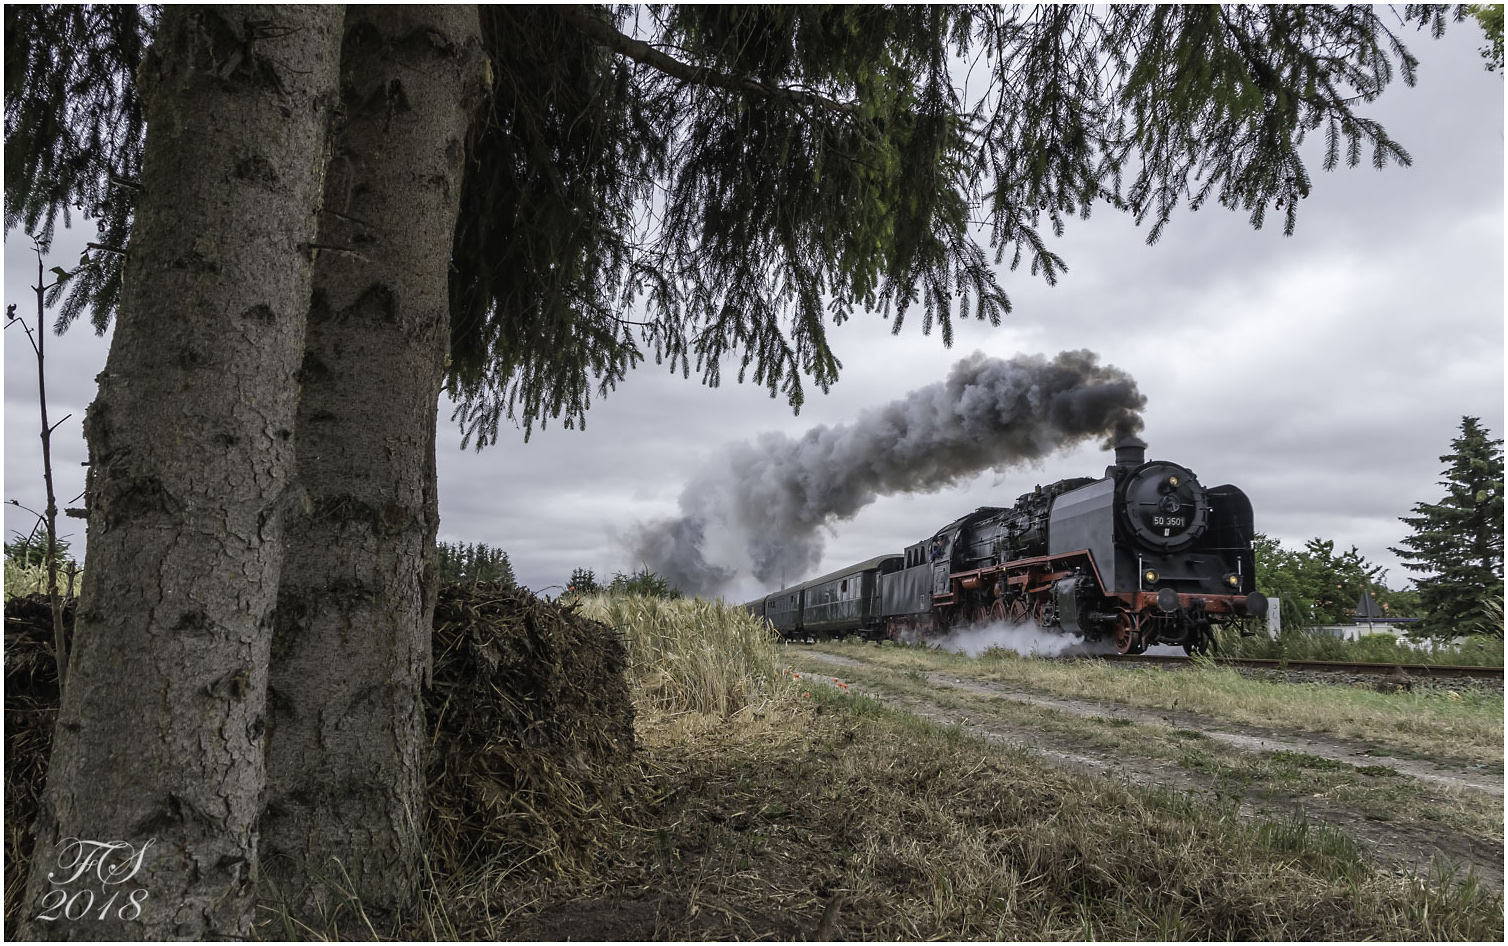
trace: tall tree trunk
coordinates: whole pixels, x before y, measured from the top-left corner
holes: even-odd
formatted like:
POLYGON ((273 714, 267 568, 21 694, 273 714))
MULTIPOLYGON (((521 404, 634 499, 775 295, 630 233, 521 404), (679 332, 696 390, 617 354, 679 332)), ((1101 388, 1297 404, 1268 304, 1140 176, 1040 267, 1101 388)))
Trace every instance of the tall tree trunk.
POLYGON ((390 918, 410 900, 416 885, 424 819, 422 686, 427 685, 436 569, 433 549, 438 520, 433 471, 435 414, 448 348, 448 275, 468 126, 484 82, 477 7, 351 6, 347 12, 341 76, 345 117, 327 181, 296 431, 299 477, 309 501, 288 523, 269 684, 268 798, 262 823, 264 866, 294 914, 315 919, 332 904, 332 887, 359 897, 368 915, 390 918))
POLYGON ((263 745, 266 671, 282 552, 282 507, 292 465, 297 369, 302 355, 311 276, 310 248, 323 186, 329 116, 337 85, 340 7, 268 6, 164 7, 158 37, 141 71, 151 122, 116 334, 85 425, 90 451, 89 548, 69 683, 58 721, 27 894, 23 936, 48 939, 199 939, 249 936, 255 890, 256 826, 265 779, 263 745))

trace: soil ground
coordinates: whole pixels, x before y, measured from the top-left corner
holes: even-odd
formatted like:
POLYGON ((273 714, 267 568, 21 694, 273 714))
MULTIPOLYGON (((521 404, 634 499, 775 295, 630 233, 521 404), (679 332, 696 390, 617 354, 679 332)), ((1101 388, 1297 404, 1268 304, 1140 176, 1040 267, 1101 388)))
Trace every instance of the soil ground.
POLYGON ((1059 765, 1097 773, 1109 773, 1135 784, 1159 786, 1193 794, 1228 795, 1238 791, 1242 813, 1300 815, 1312 824, 1327 824, 1342 830, 1396 870, 1423 874, 1471 871, 1485 888, 1502 893, 1504 871, 1502 825, 1503 776, 1501 770, 1448 759, 1406 758, 1382 754, 1361 742, 1305 731, 1297 722, 1265 728, 1233 725, 1185 712, 1147 709, 1095 700, 1033 694, 957 672, 914 672, 911 677, 940 696, 951 693, 970 696, 966 704, 924 695, 928 689, 900 686, 899 674, 878 674, 864 660, 791 645, 784 656, 791 669, 815 684, 837 685, 988 740, 1025 748, 1059 765), (1279 757, 1319 760, 1360 773, 1410 781, 1411 799, 1499 810, 1497 824, 1465 826, 1397 816, 1373 805, 1354 805, 1346 792, 1289 792, 1265 782, 1258 789, 1202 767, 1139 752, 1137 745, 1116 745, 1116 734, 1132 724, 1194 737, 1254 759, 1279 757), (1020 722, 1020 707, 1032 707, 1089 722, 1091 733, 1075 735, 1020 722), (832 676, 846 672, 861 681, 832 676))

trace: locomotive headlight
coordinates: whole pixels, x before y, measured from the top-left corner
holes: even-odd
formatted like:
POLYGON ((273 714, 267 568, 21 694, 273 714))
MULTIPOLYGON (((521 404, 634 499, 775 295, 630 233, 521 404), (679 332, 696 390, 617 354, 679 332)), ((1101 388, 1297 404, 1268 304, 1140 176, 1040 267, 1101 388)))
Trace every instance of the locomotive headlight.
POLYGON ((1149 569, 1144 572, 1143 577, 1145 583, 1149 585, 1154 584, 1159 579, 1160 575, 1156 570, 1149 569))
POLYGON ((1235 573, 1229 573, 1224 576, 1224 583, 1229 587, 1233 589, 1239 588, 1241 581, 1241 576, 1235 573))

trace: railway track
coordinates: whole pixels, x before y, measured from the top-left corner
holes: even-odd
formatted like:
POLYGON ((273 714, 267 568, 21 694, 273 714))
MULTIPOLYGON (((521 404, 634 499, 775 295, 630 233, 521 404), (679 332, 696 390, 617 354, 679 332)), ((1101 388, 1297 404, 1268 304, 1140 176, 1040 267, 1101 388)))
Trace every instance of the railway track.
MULTIPOLYGON (((1239 668, 1283 670, 1348 674, 1405 675, 1414 677, 1487 679, 1502 681, 1504 668, 1472 666, 1304 660, 1285 660, 1265 658, 1229 658, 1213 657, 1214 663, 1239 668)), ((1145 655, 1117 655, 1067 658, 1072 659, 1098 659, 1116 663, 1139 664, 1169 667, 1186 666, 1196 659, 1181 655, 1145 655)))

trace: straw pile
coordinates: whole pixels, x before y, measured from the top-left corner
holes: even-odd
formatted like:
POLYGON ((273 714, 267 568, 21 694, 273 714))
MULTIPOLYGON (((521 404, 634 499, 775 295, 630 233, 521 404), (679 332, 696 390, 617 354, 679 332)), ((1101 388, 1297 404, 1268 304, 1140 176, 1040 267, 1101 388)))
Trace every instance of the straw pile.
MULTIPOLYGON (((427 697, 428 867, 435 879, 476 876, 490 864, 527 864, 555 870, 580 862, 591 847, 593 829, 620 794, 620 770, 635 746, 625 644, 616 630, 525 592, 486 584, 443 587, 434 618, 434 673, 427 697)), ((44 783, 58 703, 50 610, 44 595, 6 600, 5 687, 5 908, 8 929, 21 901, 31 844, 28 833, 44 783)), ((64 616, 72 627, 72 602, 64 616)))
POLYGON ((429 799, 428 850, 432 872, 453 877, 491 864, 532 864, 550 869, 580 863, 590 846, 592 829, 614 805, 622 789, 619 764, 627 760, 635 743, 625 644, 616 630, 578 615, 575 608, 537 599, 528 592, 484 583, 446 586, 441 593, 434 620, 434 680, 428 699, 428 723, 433 739, 427 765, 429 799))
MULTIPOLYGON (((4 713, 5 747, 4 785, 5 853, 4 896, 7 938, 14 936, 11 921, 21 903, 33 841, 28 832, 36 814, 50 756, 52 735, 60 702, 53 646, 52 609, 45 594, 12 597, 5 601, 4 713)), ((72 628, 75 602, 71 600, 64 607, 65 628, 72 628)))

